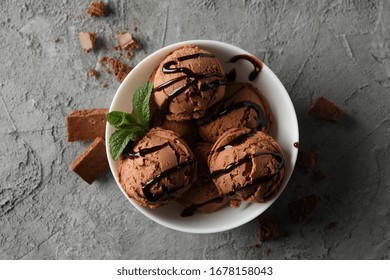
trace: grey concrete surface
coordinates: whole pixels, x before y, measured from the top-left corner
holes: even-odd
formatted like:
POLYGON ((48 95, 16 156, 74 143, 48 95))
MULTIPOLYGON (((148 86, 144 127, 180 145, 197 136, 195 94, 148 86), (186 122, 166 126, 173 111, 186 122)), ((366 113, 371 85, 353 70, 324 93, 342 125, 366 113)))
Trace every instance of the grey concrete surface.
POLYGON ((389 147, 390 131, 390 1, 357 0, 315 1, 215 1, 211 0, 171 1, 107 1, 112 12, 107 18, 91 18, 84 12, 90 1, 0 0, 0 132, 2 139, 0 143, 0 259, 388 259, 390 255, 390 151, 389 147), (115 33, 131 29, 135 26, 138 30, 133 34, 142 41, 143 48, 128 63, 133 66, 150 53, 168 44, 190 39, 212 39, 234 44, 258 56, 280 77, 291 97, 298 115, 302 149, 317 149, 321 158, 313 171, 296 170, 286 190, 270 210, 278 218, 284 235, 276 241, 258 243, 257 224, 255 220, 239 228, 218 234, 196 235, 176 232, 150 221, 129 204, 116 185, 110 172, 90 187, 69 170, 71 162, 86 147, 88 143, 67 143, 65 116, 74 109, 108 107, 119 84, 113 77, 103 72, 98 80, 88 77, 88 69, 100 66, 96 63, 100 56, 115 54, 106 49, 116 44, 115 33), (308 223, 300 226, 291 222, 286 208, 289 201, 311 193, 317 194, 321 200, 317 211, 308 223), (309 118, 305 112, 313 100, 322 94, 339 105, 345 113, 339 123, 334 124, 309 118), (78 40, 79 31, 93 31, 98 33, 99 40, 98 49, 89 54, 83 53, 78 40), (313 174, 318 169, 328 174, 324 181, 316 181, 313 174), (108 83, 108 88, 102 88, 101 83, 108 83), (270 248, 268 257, 263 253, 270 248))

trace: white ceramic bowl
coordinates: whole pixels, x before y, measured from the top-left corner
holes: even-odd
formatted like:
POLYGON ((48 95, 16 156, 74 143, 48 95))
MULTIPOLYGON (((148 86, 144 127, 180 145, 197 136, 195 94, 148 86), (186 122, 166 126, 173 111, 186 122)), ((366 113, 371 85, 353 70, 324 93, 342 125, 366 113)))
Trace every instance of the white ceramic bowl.
MULTIPOLYGON (((140 206, 127 196, 121 187, 116 176, 117 164, 110 155, 108 145, 106 146, 110 168, 119 187, 133 206, 150 219, 162 225, 175 230, 191 233, 212 233, 224 231, 240 226, 254 219, 267 209, 277 198, 285 187, 292 173, 297 157, 298 149, 294 147, 294 142, 298 142, 299 138, 298 131, 298 125, 295 111, 289 95, 280 81, 265 64, 260 75, 252 82, 261 92, 269 104, 273 115, 273 123, 270 134, 279 144, 284 152, 286 171, 282 189, 276 197, 266 203, 258 204, 242 203, 240 208, 226 207, 212 214, 197 213, 190 217, 180 217, 183 207, 175 202, 167 206, 156 209, 151 209, 140 206)), ((117 91, 110 107, 110 111, 119 111, 132 112, 132 97, 137 88, 148 80, 155 67, 171 52, 184 45, 193 44, 212 52, 220 61, 227 74, 232 68, 238 69, 236 81, 248 82, 248 74, 253 70, 253 66, 249 62, 241 60, 234 63, 225 63, 232 57, 239 54, 250 54, 237 47, 222 42, 207 40, 194 40, 177 43, 163 48, 150 55, 137 65, 127 76, 117 91)), ((115 129, 107 123, 106 132, 106 139, 110 138, 115 129)))

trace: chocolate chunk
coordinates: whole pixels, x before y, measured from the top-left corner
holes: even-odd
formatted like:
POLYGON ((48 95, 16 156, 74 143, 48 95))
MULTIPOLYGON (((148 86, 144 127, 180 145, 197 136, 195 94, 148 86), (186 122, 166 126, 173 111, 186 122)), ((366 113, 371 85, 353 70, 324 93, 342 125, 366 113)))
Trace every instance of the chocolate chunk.
POLYGON ((294 222, 300 224, 306 222, 311 217, 313 213, 316 209, 318 203, 318 199, 316 195, 309 195, 289 203, 288 205, 290 216, 293 221, 294 222))
POLYGON ((259 238, 261 241, 268 240, 276 239, 280 235, 278 222, 277 221, 274 217, 269 214, 263 214, 258 217, 259 226, 258 233, 259 238))
POLYGON ((131 50, 138 49, 140 46, 139 42, 130 34, 128 33, 121 33, 118 38, 120 48, 123 50, 131 50))
POLYGON ((341 109, 334 104, 335 103, 329 101, 322 96, 319 96, 311 106, 308 111, 309 115, 315 118, 326 120, 332 122, 337 122, 340 118, 342 114, 342 113, 341 109))
POLYGON ((132 69, 131 67, 115 58, 103 57, 102 57, 99 62, 102 63, 106 63, 110 65, 114 73, 114 75, 119 82, 122 82, 125 78, 127 75, 132 69))
POLYGON ((96 41, 96 33, 90 32, 80 32, 79 35, 80 43, 84 51, 88 53, 89 52, 94 48, 94 45, 96 41))
POLYGON ((91 16, 97 16, 95 17, 106 16, 107 14, 107 13, 105 5, 103 2, 94 2, 92 3, 91 3, 89 8, 88 8, 86 12, 91 16))
POLYGON ((67 117, 68 142, 92 140, 99 136, 104 139, 105 135, 106 119, 106 112, 108 112, 108 108, 102 108, 100 109, 79 110, 71 112, 67 117))
POLYGON ((105 145, 104 141, 101 137, 97 137, 84 151, 80 156, 73 161, 72 166, 72 170, 76 173, 85 181, 90 184, 105 173, 109 166, 107 158, 105 145))
POLYGON ((297 164, 296 162, 297 167, 305 169, 309 169, 314 167, 317 162, 319 158, 319 153, 315 151, 310 151, 300 150, 298 153, 297 164))

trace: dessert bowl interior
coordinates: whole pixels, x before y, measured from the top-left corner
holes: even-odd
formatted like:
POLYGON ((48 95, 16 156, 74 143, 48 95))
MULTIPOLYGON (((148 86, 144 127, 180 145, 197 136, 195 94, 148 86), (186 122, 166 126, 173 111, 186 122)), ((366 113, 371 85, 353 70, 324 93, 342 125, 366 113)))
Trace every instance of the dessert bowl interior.
MULTIPOLYGON (((260 74, 252 83, 262 94, 269 104, 273 117, 272 128, 269 133, 278 143, 284 152, 286 172, 281 190, 278 195, 268 202, 259 204, 243 202, 239 208, 232 208, 228 206, 216 212, 209 214, 196 213, 190 217, 180 217, 183 207, 179 204, 174 202, 167 206, 155 209, 151 209, 140 206, 126 195, 120 185, 116 174, 117 162, 113 160, 110 154, 108 144, 106 148, 110 167, 118 186, 131 203, 142 213, 149 218, 162 225, 175 230, 191 233, 211 233, 225 231, 242 225, 257 217, 269 207, 277 198, 286 186, 295 166, 298 150, 293 144, 299 141, 298 126, 295 110, 288 94, 283 85, 272 71, 265 64, 260 74)), ((236 82, 248 82, 248 75, 253 69, 253 65, 247 61, 241 60, 234 63, 227 63, 233 56, 243 54, 250 54, 240 48, 221 42, 206 40, 194 40, 177 43, 163 48, 150 55, 137 65, 127 76, 117 91, 110 107, 110 111, 123 111, 131 113, 132 109, 132 97, 138 87, 148 81, 149 77, 157 65, 170 53, 176 49, 185 45, 196 45, 213 53, 220 61, 226 73, 235 67, 237 71, 236 82)), ((107 123, 106 132, 107 143, 111 135, 116 129, 107 123)))

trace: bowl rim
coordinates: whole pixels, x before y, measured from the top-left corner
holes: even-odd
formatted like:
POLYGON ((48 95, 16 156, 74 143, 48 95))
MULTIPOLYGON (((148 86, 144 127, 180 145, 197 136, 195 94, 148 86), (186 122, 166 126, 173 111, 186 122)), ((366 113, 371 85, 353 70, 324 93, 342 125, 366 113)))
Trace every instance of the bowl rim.
MULTIPOLYGON (((286 187, 290 179, 294 169, 297 157, 298 149, 292 149, 292 161, 291 172, 284 178, 284 182, 282 187, 278 194, 273 199, 261 204, 266 206, 264 210, 260 211, 253 211, 251 215, 246 215, 243 219, 232 222, 223 226, 213 227, 207 230, 194 227, 190 229, 165 220, 159 217, 154 216, 143 207, 139 205, 130 198, 128 196, 121 186, 117 178, 114 165, 114 161, 110 153, 107 139, 110 137, 112 128, 110 128, 111 125, 107 122, 105 131, 106 147, 106 151, 110 169, 111 172, 117 185, 123 194, 132 205, 139 211, 148 218, 153 221, 168 228, 181 232, 197 234, 205 234, 221 232, 236 228, 247 223, 257 217, 271 206, 281 194, 286 187)), ((167 52, 167 55, 174 50, 185 45, 209 45, 213 47, 224 48, 231 48, 245 54, 254 55, 234 45, 214 40, 202 40, 191 40, 183 41, 168 45, 162 48, 157 50, 140 61, 125 78, 115 93, 110 105, 109 112, 113 111, 121 92, 122 92, 131 79, 137 72, 141 68, 149 61, 159 56, 163 53, 167 52)), ((273 71, 263 62, 263 71, 267 71, 282 90, 288 101, 286 105, 293 114, 291 122, 293 123, 294 138, 299 144, 299 132, 297 116, 290 96, 282 83, 273 71)))

